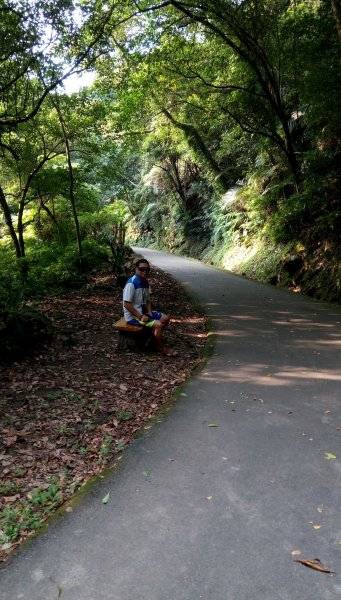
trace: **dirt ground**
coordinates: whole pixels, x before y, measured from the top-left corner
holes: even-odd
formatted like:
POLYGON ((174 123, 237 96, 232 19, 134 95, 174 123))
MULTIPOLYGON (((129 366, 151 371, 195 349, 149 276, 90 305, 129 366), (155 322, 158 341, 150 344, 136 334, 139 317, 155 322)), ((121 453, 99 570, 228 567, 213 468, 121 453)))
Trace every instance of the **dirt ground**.
POLYGON ((189 302, 180 286, 167 275, 154 268, 150 279, 154 305, 173 316, 166 343, 180 354, 176 357, 165 357, 156 352, 116 352, 118 335, 113 329, 113 323, 121 317, 122 290, 118 286, 113 275, 98 276, 84 288, 43 300, 36 305, 53 323, 54 333, 52 340, 39 348, 31 355, 11 364, 0 365, 0 558, 3 562, 22 541, 26 538, 52 513, 74 494, 87 480, 118 460, 122 451, 131 441, 138 430, 149 427, 148 423, 162 405, 169 400, 174 389, 188 378, 193 369, 201 360, 206 339, 205 319, 202 313, 189 302))

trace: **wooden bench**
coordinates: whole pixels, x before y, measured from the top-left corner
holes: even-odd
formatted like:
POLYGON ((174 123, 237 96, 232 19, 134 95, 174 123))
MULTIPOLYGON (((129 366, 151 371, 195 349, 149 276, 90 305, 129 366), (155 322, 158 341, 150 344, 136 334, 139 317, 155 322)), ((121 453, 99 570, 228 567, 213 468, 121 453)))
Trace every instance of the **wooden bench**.
POLYGON ((134 325, 128 324, 125 320, 123 316, 122 318, 113 325, 114 330, 118 331, 118 342, 116 352, 123 352, 129 350, 142 350, 146 345, 151 336, 152 332, 150 328, 138 325, 134 325))
POLYGON ((132 325, 126 322, 123 316, 122 318, 113 325, 114 329, 120 332, 141 332, 143 328, 142 326, 138 325, 132 325))

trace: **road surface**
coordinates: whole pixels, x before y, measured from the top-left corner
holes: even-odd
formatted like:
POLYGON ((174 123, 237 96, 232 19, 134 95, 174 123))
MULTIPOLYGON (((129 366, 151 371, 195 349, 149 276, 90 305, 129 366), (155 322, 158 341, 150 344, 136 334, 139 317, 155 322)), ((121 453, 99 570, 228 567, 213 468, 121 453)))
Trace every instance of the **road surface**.
POLYGON ((0 600, 262 600, 336 600, 341 598, 341 490, 340 311, 330 306, 206 266, 198 262, 151 250, 138 249, 149 261, 175 276, 206 310, 215 336, 214 352, 201 372, 188 382, 170 412, 143 437, 136 440, 124 453, 119 469, 94 486, 80 501, 72 512, 52 522, 47 531, 25 546, 0 573, 0 600), (315 571, 294 561, 319 558, 335 575, 315 571), (101 500, 109 491, 111 500, 105 506, 101 500))

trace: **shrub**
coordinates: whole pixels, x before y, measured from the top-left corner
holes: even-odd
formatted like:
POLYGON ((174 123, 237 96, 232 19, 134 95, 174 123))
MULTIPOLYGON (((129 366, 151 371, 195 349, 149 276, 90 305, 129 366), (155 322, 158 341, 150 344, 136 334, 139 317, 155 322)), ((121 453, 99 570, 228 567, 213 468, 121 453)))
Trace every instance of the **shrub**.
POLYGON ((29 307, 24 307, 20 310, 15 312, 3 312, 1 315, 0 346, 0 360, 11 360, 19 358, 28 352, 34 350, 38 344, 50 338, 53 332, 52 324, 46 317, 37 311, 29 307))
POLYGON ((19 261, 16 260, 12 252, 10 252, 4 245, 0 246, 0 313, 6 310, 19 308, 24 298, 25 291, 19 261))

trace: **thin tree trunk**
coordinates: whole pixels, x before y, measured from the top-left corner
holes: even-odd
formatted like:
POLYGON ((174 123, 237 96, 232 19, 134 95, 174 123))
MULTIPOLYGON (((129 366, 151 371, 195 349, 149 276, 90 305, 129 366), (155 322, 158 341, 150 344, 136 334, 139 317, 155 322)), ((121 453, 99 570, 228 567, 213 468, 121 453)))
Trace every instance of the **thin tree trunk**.
POLYGON ((77 212, 75 195, 74 190, 75 189, 74 178, 71 155, 71 150, 70 143, 68 138, 64 119, 61 112, 60 108, 57 103, 54 103, 59 119, 64 139, 68 166, 70 187, 69 186, 70 195, 70 199, 72 210, 75 227, 79 261, 81 271, 83 267, 83 261, 82 244, 80 232, 79 222, 77 212))
POLYGON ((17 225, 18 239, 21 250, 21 257, 25 257, 25 245, 23 231, 24 231, 23 220, 24 206, 25 208, 24 200, 22 199, 20 203, 19 208, 18 218, 17 225))
POLYGON ((18 237, 14 228, 9 207, 6 200, 4 193, 0 186, 0 205, 2 209, 7 227, 8 227, 11 238, 14 245, 15 250, 17 258, 22 258, 22 254, 21 249, 19 242, 18 237))
POLYGON ((332 7, 336 23, 337 30, 340 38, 341 40, 341 0, 331 0, 332 7))
POLYGON ((182 184, 182 183, 179 171, 176 157, 173 154, 170 158, 170 161, 173 168, 174 176, 175 181, 174 182, 175 188, 180 197, 181 200, 185 211, 187 208, 187 198, 185 190, 182 184))
POLYGON ((44 210, 48 215, 51 220, 56 226, 58 229, 58 223, 56 218, 52 211, 46 205, 41 197, 40 198, 40 209, 44 210))

